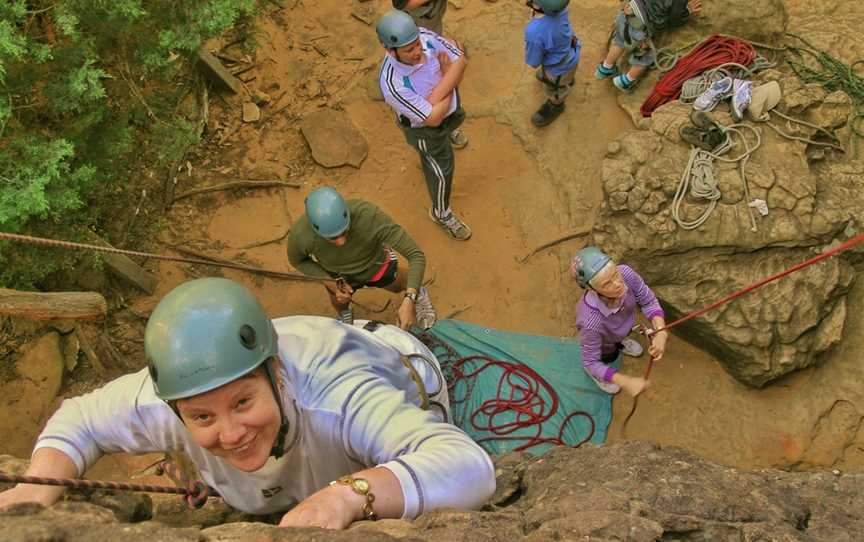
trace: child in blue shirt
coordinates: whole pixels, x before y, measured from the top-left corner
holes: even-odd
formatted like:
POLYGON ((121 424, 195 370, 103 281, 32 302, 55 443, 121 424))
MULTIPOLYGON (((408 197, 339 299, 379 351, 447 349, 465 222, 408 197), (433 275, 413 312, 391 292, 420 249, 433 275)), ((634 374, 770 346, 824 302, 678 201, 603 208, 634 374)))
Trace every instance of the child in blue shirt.
POLYGON ((528 65, 537 69, 536 76, 543 84, 547 100, 531 118, 533 124, 538 127, 546 126, 555 120, 565 108, 564 100, 571 90, 575 80, 575 74, 580 58, 581 44, 574 34, 569 21, 567 9, 570 0, 529 0, 528 5, 535 13, 543 16, 533 19, 524 29, 525 45, 525 60, 528 65))

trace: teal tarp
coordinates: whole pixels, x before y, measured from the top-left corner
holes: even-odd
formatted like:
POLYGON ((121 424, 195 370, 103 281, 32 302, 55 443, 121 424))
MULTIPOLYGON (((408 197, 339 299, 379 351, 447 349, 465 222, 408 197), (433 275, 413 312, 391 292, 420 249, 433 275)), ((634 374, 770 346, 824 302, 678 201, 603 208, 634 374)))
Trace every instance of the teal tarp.
MULTIPOLYGON (((440 320, 428 332, 434 337, 450 346, 461 357, 484 355, 494 359, 521 363, 531 368, 550 384, 557 394, 559 402, 557 412, 542 425, 542 436, 556 438, 567 415, 577 411, 588 412, 595 422, 594 435, 588 442, 599 444, 605 442, 608 426, 611 419, 611 396, 601 391, 582 369, 580 345, 576 339, 532 335, 500 331, 456 320, 440 320)), ((505 385, 502 391, 498 391, 499 381, 504 369, 497 367, 490 367, 471 379, 458 381, 450 394, 453 420, 474 439, 479 440, 495 435, 486 430, 476 429, 471 422, 471 415, 486 401, 497 397, 508 400, 511 386, 505 385)), ((568 445, 575 445, 584 440, 590 432, 590 423, 582 415, 570 419, 561 439, 568 445)), ((523 444, 527 440, 493 440, 480 443, 492 454, 506 453, 523 444)), ((441 361, 445 374, 452 375, 449 365, 455 361, 438 348, 434 351, 441 361)), ((499 425, 516 420, 516 412, 508 411, 496 416, 494 424, 499 425)), ((534 436, 537 431, 536 427, 518 428, 509 435, 534 436)), ((540 444, 525 450, 533 454, 540 454, 551 448, 553 444, 540 444)), ((479 368, 483 361, 470 361, 461 368, 466 373, 479 368)), ((540 391, 546 405, 551 405, 551 399, 545 391, 540 391)), ((486 421, 482 415, 476 420, 482 424, 486 421)))

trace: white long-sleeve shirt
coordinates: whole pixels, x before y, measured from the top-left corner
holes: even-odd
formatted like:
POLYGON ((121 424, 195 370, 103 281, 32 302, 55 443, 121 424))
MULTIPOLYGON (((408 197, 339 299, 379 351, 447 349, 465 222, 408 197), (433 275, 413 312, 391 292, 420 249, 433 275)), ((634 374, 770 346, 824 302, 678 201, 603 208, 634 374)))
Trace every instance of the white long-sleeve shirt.
POLYGON ((277 460, 271 457, 261 469, 250 473, 239 470, 195 444, 183 424, 167 404, 156 397, 147 369, 121 377, 87 395, 65 400, 37 440, 36 449, 48 447, 62 451, 75 462, 80 475, 104 453, 143 453, 183 449, 197 466, 204 481, 216 489, 230 505, 245 512, 262 514, 282 511, 341 476, 375 466, 387 468, 398 478, 404 498, 404 518, 410 518, 439 507, 477 508, 489 499, 495 488, 495 472, 489 456, 459 428, 444 422, 440 410, 419 408, 420 392, 399 354, 419 353, 433 361, 434 367, 418 359, 411 359, 431 398, 439 401, 448 409, 446 386, 434 355, 413 336, 393 326, 383 326, 372 332, 322 317, 296 316, 273 320, 279 339, 279 351, 285 383, 281 398, 289 425, 284 456, 277 460))

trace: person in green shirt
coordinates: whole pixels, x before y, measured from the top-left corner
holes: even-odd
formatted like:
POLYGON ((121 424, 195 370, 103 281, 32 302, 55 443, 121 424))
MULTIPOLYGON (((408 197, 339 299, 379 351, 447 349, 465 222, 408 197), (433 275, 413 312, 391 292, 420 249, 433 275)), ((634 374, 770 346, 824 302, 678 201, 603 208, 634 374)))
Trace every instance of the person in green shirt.
POLYGON ((340 321, 353 324, 353 312, 350 307, 353 292, 364 287, 379 287, 397 293, 405 291, 405 295, 397 311, 398 325, 404 330, 416 323, 428 329, 434 322, 434 312, 426 290, 422 285, 426 262, 424 253, 405 230, 374 204, 360 199, 346 200, 332 187, 322 187, 312 192, 305 200, 305 214, 292 226, 288 246, 288 257, 291 265, 305 275, 337 279, 324 283, 333 306, 338 312, 340 321), (406 258, 409 266, 407 275, 398 263, 396 253, 406 258))

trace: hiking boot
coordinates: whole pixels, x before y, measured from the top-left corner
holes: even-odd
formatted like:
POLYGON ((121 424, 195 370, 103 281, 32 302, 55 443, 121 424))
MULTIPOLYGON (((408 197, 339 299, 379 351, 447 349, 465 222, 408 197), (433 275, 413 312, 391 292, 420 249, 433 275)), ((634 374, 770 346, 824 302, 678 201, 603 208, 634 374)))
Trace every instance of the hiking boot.
POLYGON ((729 77, 726 77, 714 83, 694 101, 693 108, 700 111, 711 111, 723 100, 731 95, 733 88, 733 80, 729 77))
POLYGON ((623 348, 622 349, 623 354, 633 357, 637 357, 641 356, 643 352, 643 348, 639 342, 633 339, 628 338, 624 338, 621 342, 623 348))
POLYGON ((719 127, 712 127, 708 129, 702 129, 690 126, 682 126, 679 130, 679 134, 682 140, 697 148, 710 152, 715 150, 726 142, 727 135, 719 127))
POLYGON ((596 69, 594 75, 597 80, 602 80, 611 77, 613 77, 619 74, 617 66, 613 65, 611 68, 607 68, 602 61, 601 62, 596 69))
POLYGON ((615 87, 622 91, 627 92, 631 91, 638 81, 630 79, 626 74, 621 74, 616 76, 612 80, 615 87))
POLYGON ((468 144, 468 138, 461 129, 454 129, 450 134, 450 141, 452 146, 456 149, 461 149, 465 148, 468 144))
POLYGON ((614 395, 620 392, 621 389, 619 385, 611 382, 607 382, 600 380, 595 377, 589 372, 586 371, 586 373, 596 384, 601 390, 609 394, 614 395))
POLYGON ((354 319, 353 310, 349 308, 340 311, 337 320, 345 324, 349 325, 353 325, 354 319))
POLYGON ((455 240, 466 241, 471 237, 472 233, 470 227, 459 219, 452 211, 446 218, 440 219, 435 216, 432 209, 429 209, 429 218, 439 225, 455 240))
POLYGON ((437 319, 437 315, 428 293, 427 287, 421 287, 418 292, 415 304, 415 317, 418 326, 425 330, 427 330, 434 326, 437 319))
POLYGON ((564 103, 558 104, 554 104, 549 101, 546 101, 537 112, 534 113, 531 118, 531 122, 537 127, 543 127, 550 124, 564 111, 565 107, 564 103))
POLYGON ((718 127, 720 125, 704 112, 695 110, 690 111, 690 121, 695 127, 704 130, 709 130, 718 127))
POLYGON ((744 117, 744 113, 750 104, 752 99, 752 81, 735 79, 733 83, 733 90, 731 104, 731 117, 737 122, 741 122, 744 117))

